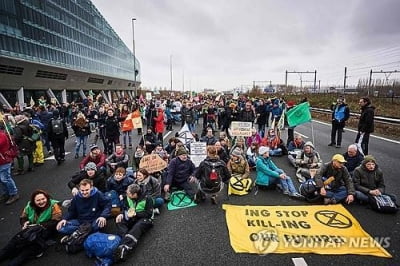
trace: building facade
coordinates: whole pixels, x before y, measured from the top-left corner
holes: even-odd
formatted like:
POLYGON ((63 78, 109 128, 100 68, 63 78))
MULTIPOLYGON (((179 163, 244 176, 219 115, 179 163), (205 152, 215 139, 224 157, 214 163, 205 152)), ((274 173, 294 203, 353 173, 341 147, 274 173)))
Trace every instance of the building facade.
POLYGON ((73 92, 81 91, 132 91, 134 87, 140 85, 140 64, 129 49, 123 42, 103 17, 90 0, 7 0, 0 2, 0 89, 2 93, 12 96, 12 91, 23 88, 25 97, 29 99, 31 95, 51 89, 60 101, 62 91, 68 95, 73 92))

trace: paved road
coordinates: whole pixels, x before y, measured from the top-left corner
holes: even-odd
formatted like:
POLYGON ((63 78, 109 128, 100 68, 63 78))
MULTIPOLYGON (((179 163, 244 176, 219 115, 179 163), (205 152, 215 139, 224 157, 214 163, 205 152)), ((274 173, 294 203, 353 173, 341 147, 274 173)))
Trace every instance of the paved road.
MULTIPOLYGON (((393 255, 393 259, 386 259, 369 256, 349 255, 332 256, 311 254, 272 254, 264 256, 245 254, 235 254, 231 247, 225 220, 225 214, 220 204, 216 206, 207 202, 196 207, 174 211, 163 209, 161 215, 156 217, 155 226, 143 239, 130 260, 121 265, 141 264, 146 265, 184 265, 259 265, 263 264, 276 265, 293 265, 291 258, 298 257, 303 257, 309 265, 400 265, 400 252, 399 215, 386 215, 378 214, 362 206, 352 205, 346 207, 358 220, 364 229, 374 237, 390 237, 391 245, 388 251, 393 255)), ((48 161, 34 172, 15 178, 21 194, 21 200, 10 206, 3 205, 0 209, 0 246, 4 245, 9 238, 19 230, 18 215, 28 200, 30 192, 37 188, 49 190, 55 198, 62 200, 69 197, 70 193, 66 185, 71 175, 77 170, 80 159, 74 159, 71 152, 63 165, 57 166, 55 161, 48 161)), ((399 144, 371 138, 370 151, 378 158, 378 162, 384 171, 388 191, 400 195, 400 187, 396 166, 399 162, 399 144)), ((304 203, 286 197, 275 191, 261 191, 256 195, 252 194, 242 197, 232 197, 223 203, 242 205, 304 205, 304 203)), ((42 258, 32 261, 28 265, 93 265, 93 261, 87 258, 84 253, 69 255, 52 247, 42 258)), ((329 142, 330 127, 317 122, 313 123, 316 148, 319 150, 324 161, 329 160, 334 152, 344 152, 345 148, 338 149, 326 146, 329 142)), ((294 177, 294 171, 284 157, 274 160, 278 165, 294 177)), ((356 134, 347 129, 344 134, 343 147, 353 142, 356 134)), ((311 139, 311 127, 309 123, 295 129, 301 133, 311 139)), ((72 152, 74 143, 73 138, 67 141, 66 150, 72 152)), ((139 141, 136 135, 134 141, 139 141)))

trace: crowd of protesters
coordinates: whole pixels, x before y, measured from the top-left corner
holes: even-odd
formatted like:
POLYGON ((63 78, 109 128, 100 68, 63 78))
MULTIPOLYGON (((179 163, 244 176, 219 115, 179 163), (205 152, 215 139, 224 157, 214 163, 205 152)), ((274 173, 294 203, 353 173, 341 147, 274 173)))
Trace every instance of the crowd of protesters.
MULTIPOLYGON (((141 98, 134 101, 124 98, 110 105, 99 96, 94 99, 90 97, 81 103, 62 104, 48 103, 42 98, 38 104, 22 110, 17 107, 12 110, 4 109, 1 121, 0 146, 1 201, 9 205, 19 199, 18 190, 13 180, 13 175, 21 175, 43 165, 45 157, 53 154, 58 166, 65 162, 65 141, 71 137, 75 137, 74 159, 80 161, 79 167, 66 185, 71 192, 71 199, 64 201, 62 205, 69 208, 61 215, 60 203, 52 199, 48 192, 39 190, 34 192, 21 217, 21 228, 25 229, 28 224, 46 224, 46 239, 52 231, 66 235, 61 241, 66 243, 83 224, 90 224, 92 233, 104 228, 110 217, 114 217, 122 243, 117 247, 115 261, 122 260, 136 247, 141 236, 152 227, 154 214, 159 214, 164 203, 169 200, 173 190, 181 189, 196 203, 202 202, 209 196, 213 205, 218 203, 217 195, 223 190, 224 185, 231 186, 231 177, 237 182, 251 180, 250 172, 255 171, 255 187, 275 187, 285 195, 302 200, 307 196, 301 193, 290 176, 273 162, 273 156, 287 156, 289 161, 296 169, 296 177, 301 184, 313 179, 323 203, 332 204, 344 201, 350 203, 357 199, 361 202, 367 202, 369 195, 385 194, 383 175, 374 157, 368 155, 368 139, 373 127, 373 109, 368 98, 361 98, 360 103, 361 109, 368 112, 361 117, 358 138, 363 137, 362 145, 350 145, 346 154, 334 154, 331 161, 324 164, 312 142, 303 142, 301 135, 294 135, 293 127, 288 130, 288 138, 285 142, 281 136, 287 111, 295 107, 295 103, 282 98, 266 99, 250 99, 243 96, 237 99, 218 96, 199 96, 194 98, 145 100, 141 98), (173 129, 173 125, 186 126, 194 141, 205 142, 207 147, 207 156, 197 168, 190 158, 190 143, 178 134, 164 142, 164 131, 173 129), (149 154, 157 154, 168 166, 160 172, 150 173, 140 166, 140 159, 149 154), (250 122, 251 137, 232 136, 231 125, 233 121, 250 122), (4 155, 15 143, 19 152, 15 160, 4 155), (34 211, 48 213, 44 219, 35 219, 34 211), (134 142, 133 134, 140 135, 139 143, 134 142), (27 156, 27 167, 23 162, 27 156)), ((350 112, 341 97, 332 108, 332 130, 330 146, 340 147, 343 129, 350 112)), ((24 252, 18 253, 11 241, 0 253, 0 260, 8 258, 23 261, 32 255, 40 255, 45 250, 44 246, 32 245, 24 252)))

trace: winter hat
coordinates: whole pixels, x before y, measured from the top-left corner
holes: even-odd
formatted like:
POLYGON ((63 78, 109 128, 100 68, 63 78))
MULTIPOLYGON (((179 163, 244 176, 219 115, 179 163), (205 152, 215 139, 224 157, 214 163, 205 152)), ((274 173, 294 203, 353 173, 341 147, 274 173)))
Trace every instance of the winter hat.
POLYGON ((270 147, 262 146, 259 148, 259 154, 262 155, 266 153, 267 151, 268 153, 270 149, 268 148, 270 147))
POLYGON ((85 171, 93 170, 97 171, 97 167, 95 163, 94 162, 90 162, 88 163, 87 163, 85 167, 85 171))
POLYGON ((238 147, 237 147, 232 151, 231 155, 235 156, 240 157, 243 155, 242 150, 238 147))
POLYGON ((315 149, 315 148, 312 142, 311 141, 307 141, 304 145, 305 146, 309 146, 313 149, 315 149))
POLYGON ((94 144, 90 146, 90 151, 92 151, 99 148, 97 145, 94 144))
POLYGON ((376 159, 371 155, 366 155, 364 158, 363 162, 364 164, 368 162, 371 162, 376 163, 376 159))
POLYGON ((177 151, 176 156, 178 156, 182 155, 187 154, 187 153, 186 149, 183 148, 179 148, 177 151))

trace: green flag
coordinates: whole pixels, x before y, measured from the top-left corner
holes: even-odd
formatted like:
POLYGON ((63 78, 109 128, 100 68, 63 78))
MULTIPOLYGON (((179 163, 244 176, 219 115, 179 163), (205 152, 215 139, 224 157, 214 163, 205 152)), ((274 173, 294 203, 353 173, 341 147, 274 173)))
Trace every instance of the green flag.
POLYGON ((294 107, 287 112, 287 119, 289 126, 290 127, 294 127, 301 124, 305 123, 310 122, 312 118, 311 117, 310 107, 308 102, 304 102, 304 103, 298 105, 294 107))

